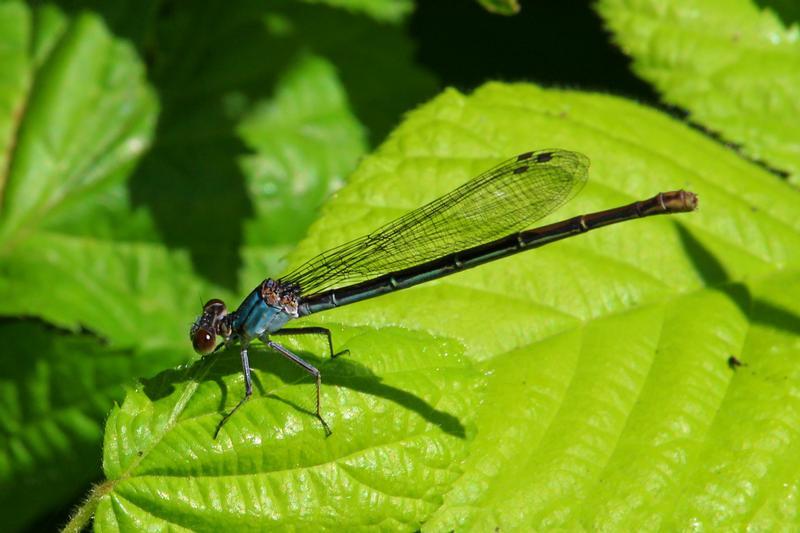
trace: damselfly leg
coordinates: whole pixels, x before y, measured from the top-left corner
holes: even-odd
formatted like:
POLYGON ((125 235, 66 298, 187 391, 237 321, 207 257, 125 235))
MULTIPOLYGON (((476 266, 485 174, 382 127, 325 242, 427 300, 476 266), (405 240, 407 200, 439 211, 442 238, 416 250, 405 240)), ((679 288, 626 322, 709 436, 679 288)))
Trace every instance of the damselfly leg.
POLYGON ((216 439, 222 427, 233 415, 252 395, 252 389, 251 370, 249 365, 248 350, 248 345, 242 345, 241 347, 240 354, 243 374, 245 381, 245 394, 235 407, 222 418, 217 427, 214 434, 214 439, 216 439))
POLYGON ((304 335, 313 334, 326 336, 328 341, 331 359, 334 359, 342 355, 350 354, 350 349, 345 349, 335 353, 333 344, 331 331, 329 329, 322 327, 301 327, 299 328, 283 328, 271 334, 272 335, 304 335))
POLYGON ((326 436, 332 433, 327 423, 322 416, 320 408, 321 380, 321 374, 319 370, 283 346, 264 337, 262 340, 271 348, 277 351, 282 355, 299 366, 315 378, 316 386, 316 416, 323 426, 326 436))

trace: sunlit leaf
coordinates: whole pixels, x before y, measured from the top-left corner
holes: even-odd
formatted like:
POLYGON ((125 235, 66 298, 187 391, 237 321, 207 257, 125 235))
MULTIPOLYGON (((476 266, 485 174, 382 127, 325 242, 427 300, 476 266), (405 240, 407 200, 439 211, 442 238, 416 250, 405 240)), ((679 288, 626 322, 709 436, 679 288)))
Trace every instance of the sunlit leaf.
POLYGON ((582 151, 592 158, 591 180, 581 195, 556 215, 560 218, 621 204, 665 190, 685 188, 699 193, 701 209, 695 213, 637 221, 600 230, 419 287, 304 319, 333 329, 335 344, 350 354, 328 361, 323 339, 280 340, 323 370, 322 412, 334 430, 328 439, 313 414, 314 387, 307 375, 277 354, 253 346, 254 398, 212 439, 220 418, 244 393, 237 352, 233 349, 180 370, 168 371, 132 391, 107 420, 103 466, 108 481, 87 505, 97 505, 95 527, 102 531, 151 528, 228 529, 253 525, 295 528, 380 526, 391 530, 639 529, 742 528, 751 523, 767 528, 796 519, 792 505, 799 482, 794 464, 800 425, 798 402, 800 303, 800 200, 798 193, 742 158, 665 115, 614 97, 517 85, 489 84, 469 97, 450 90, 411 114, 335 196, 291 259, 291 264, 364 233, 450 189, 507 157, 534 148, 557 147, 582 151), (732 355, 746 366, 728 366, 732 355))
POLYGON ((633 67, 637 74, 655 85, 665 102, 687 108, 693 121, 721 134, 724 139, 740 144, 744 153, 797 177, 800 173, 800 123, 796 119, 800 111, 797 88, 800 83, 800 30, 797 5, 790 2, 761 2, 753 0, 710 0, 689 3, 677 1, 666 2, 602 0, 597 7, 623 50, 634 58, 633 67))

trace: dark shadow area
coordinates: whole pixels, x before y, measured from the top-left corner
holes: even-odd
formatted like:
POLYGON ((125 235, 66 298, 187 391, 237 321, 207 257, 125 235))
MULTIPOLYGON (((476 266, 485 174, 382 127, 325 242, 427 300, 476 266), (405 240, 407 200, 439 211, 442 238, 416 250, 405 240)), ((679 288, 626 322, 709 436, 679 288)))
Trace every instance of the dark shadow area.
MULTIPOLYGON (((413 393, 386 384, 368 368, 343 356, 333 359, 323 359, 307 352, 296 352, 299 356, 319 369, 322 374, 323 386, 339 386, 355 391, 386 399, 415 412, 430 423, 439 427, 447 434, 464 439, 466 435, 464 426, 456 416, 435 408, 413 393)), ((203 375, 205 365, 212 365, 201 381, 215 381, 221 387, 220 418, 225 414, 224 407, 228 402, 228 396, 233 395, 238 399, 244 395, 244 388, 237 391, 228 390, 222 378, 229 375, 241 373, 241 367, 238 347, 204 357, 186 369, 169 369, 150 379, 141 379, 145 394, 153 401, 166 397, 174 390, 176 384, 187 381, 189 377, 203 375)), ((249 348, 250 368, 275 375, 288 386, 297 383, 313 383, 313 379, 296 365, 259 343, 255 343, 249 348)), ((310 393, 307 405, 300 405, 277 394, 267 392, 253 374, 254 394, 274 398, 314 418, 314 397, 310 393)), ((323 414, 326 409, 323 402, 323 414)))
POLYGON ((754 302, 751 293, 747 286, 741 283, 732 281, 722 283, 716 286, 710 285, 706 285, 715 290, 726 295, 739 309, 742 313, 750 319, 753 320, 752 311, 754 302))
MULTIPOLYGON (((723 134, 691 120, 688 110, 664 102, 651 84, 635 75, 631 69, 632 59, 614 44, 611 33, 605 30, 603 21, 595 10, 593 1, 565 2, 525 2, 517 16, 507 17, 488 14, 477 2, 459 2, 455 0, 438 0, 434 2, 420 2, 411 20, 410 31, 420 43, 418 57, 421 64, 431 69, 445 86, 452 85, 464 91, 470 91, 489 79, 504 81, 530 81, 544 86, 610 93, 639 101, 672 116, 776 176, 787 179, 789 172, 756 158, 742 150, 740 145, 724 138, 723 134)), ((757 0, 760 7, 772 9, 787 27, 800 20, 800 3, 793 0, 757 0)))
POLYGON ((420 43, 418 57, 420 62, 435 72, 443 84, 469 90, 491 79, 503 81, 531 81, 542 85, 600 91, 629 96, 655 106, 660 99, 650 85, 631 74, 629 59, 612 42, 593 6, 594 2, 524 2, 518 15, 509 18, 488 14, 478 3, 453 0, 438 0, 434 2, 420 2, 411 20, 410 30, 420 43))
POLYGON ((6 511, 14 511, 4 518, 4 531, 48 531, 68 520, 73 503, 85 494, 85 487, 102 479, 100 464, 102 439, 95 427, 102 428, 109 407, 115 401, 121 401, 124 392, 121 385, 109 386, 114 380, 114 361, 122 363, 135 357, 130 350, 108 348, 106 340, 87 330, 76 332, 65 329, 35 317, 0 317, 0 334, 5 339, 0 357, 0 387, 5 393, 0 405, 4 416, 0 420, 0 448, 6 461, 0 481, 0 498, 6 511), (95 388, 98 383, 105 387, 102 391, 95 388))
POLYGON ((753 304, 752 311, 752 318, 754 322, 766 324, 781 330, 796 334, 800 334, 800 315, 765 300, 756 299, 753 304))
MULTIPOLYGON (((369 17, 323 6, 286 1, 269 2, 244 0, 231 9, 230 3, 217 0, 200 3, 160 1, 105 3, 65 0, 58 4, 73 15, 90 9, 100 15, 115 34, 130 41, 146 63, 148 78, 155 90, 161 108, 151 148, 138 165, 128 185, 134 206, 147 209, 152 215, 159 233, 168 246, 189 250, 195 269, 209 280, 232 289, 237 288, 245 221, 255 216, 247 181, 240 167, 242 159, 254 152, 242 142, 236 128, 255 105, 272 100, 276 83, 299 58, 308 55, 323 58, 334 67, 355 115, 365 127, 373 144, 379 142, 399 121, 403 113, 435 94, 439 88, 430 74, 413 61, 413 45, 402 26, 379 23, 369 17)), ((285 216, 257 244, 290 244, 306 228, 295 228, 297 217, 285 216)))
POLYGON ((106 24, 114 34, 127 40, 141 49, 148 41, 153 22, 160 8, 164 4, 164 0, 147 0, 108 2, 104 0, 56 0, 52 2, 39 0, 27 2, 33 7, 39 7, 50 4, 54 4, 72 16, 82 13, 89 13, 101 16, 106 24))
POLYGON ((753 298, 751 293, 747 286, 731 279, 729 274, 723 265, 712 252, 693 236, 683 224, 676 222, 680 238, 684 248, 698 273, 707 287, 725 294, 741 311, 749 320, 795 334, 800 333, 800 315, 763 299, 753 298))
POLYGON ((783 24, 788 28, 793 24, 800 22, 800 3, 795 0, 755 0, 754 3, 761 9, 768 9, 775 13, 783 24))
POLYGON ((238 163, 250 151, 236 134, 237 123, 252 102, 270 98, 276 75, 290 59, 284 54, 275 54, 271 61, 258 61, 257 54, 264 56, 271 40, 262 21, 255 16, 249 21, 236 20, 235 12, 217 2, 188 5, 165 1, 160 7, 149 35, 148 75, 158 94, 161 110, 152 148, 141 161, 129 184, 132 200, 136 206, 146 207, 153 215, 161 235, 170 247, 189 249, 196 270, 205 277, 233 290, 239 285, 236 275, 241 263, 239 250, 243 242, 245 220, 255 215, 247 191, 246 178, 238 163), (268 64, 257 72, 248 71, 249 65, 268 64))
MULTIPOLYGON (((436 409, 421 398, 408 391, 383 383, 382 379, 366 367, 346 357, 338 357, 332 360, 324 360, 307 352, 299 352, 298 355, 322 371, 323 384, 339 386, 355 391, 386 399, 418 414, 430 423, 439 427, 447 434, 463 439, 465 438, 465 428, 458 418, 451 414, 436 409)), ((286 383, 294 382, 304 373, 286 360, 276 363, 275 358, 280 356, 269 351, 258 358, 260 362, 251 366, 263 371, 273 373, 286 383)), ((303 378, 303 381, 312 382, 312 378, 303 378)))
POLYGON ((695 269, 704 283, 708 286, 713 286, 728 283, 731 281, 727 272, 722 264, 711 251, 706 248, 700 241, 695 238, 683 224, 679 222, 675 222, 682 244, 687 254, 690 258, 695 269))
MULTIPOLYGON (((214 381, 221 389, 221 398, 218 409, 222 415, 224 411, 228 397, 228 389, 222 377, 241 372, 241 365, 238 356, 238 348, 225 352, 220 352, 204 356, 190 366, 186 367, 167 369, 150 378, 139 378, 144 392, 151 401, 155 402, 168 396, 175 391, 175 384, 184 383, 196 376, 204 376, 202 381, 214 381), (229 355, 234 353, 237 357, 229 355)), ((253 375, 254 394, 257 391, 264 395, 264 390, 257 376, 253 375)), ((240 395, 244 394, 243 388, 240 395)))

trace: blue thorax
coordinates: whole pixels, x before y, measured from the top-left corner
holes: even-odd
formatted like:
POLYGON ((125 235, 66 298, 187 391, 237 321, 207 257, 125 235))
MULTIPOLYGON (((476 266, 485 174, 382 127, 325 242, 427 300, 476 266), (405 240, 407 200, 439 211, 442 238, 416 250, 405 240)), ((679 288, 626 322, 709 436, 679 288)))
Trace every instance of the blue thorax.
POLYGON ((233 332, 239 337, 240 341, 246 343, 255 338, 278 331, 290 320, 297 317, 297 296, 295 291, 287 289, 274 280, 267 279, 250 293, 235 312, 232 324, 233 332))

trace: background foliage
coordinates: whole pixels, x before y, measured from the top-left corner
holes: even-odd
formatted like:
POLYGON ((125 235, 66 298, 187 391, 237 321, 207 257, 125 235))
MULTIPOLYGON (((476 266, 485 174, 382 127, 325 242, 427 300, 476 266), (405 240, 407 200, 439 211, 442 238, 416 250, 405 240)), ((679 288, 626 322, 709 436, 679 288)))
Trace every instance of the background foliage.
MULTIPOLYGON (((605 0, 582 10, 526 5, 507 19, 463 3, 345 0, 184 4, 155 2, 0 2, 0 308, 5 345, 0 354, 0 502, 8 530, 54 528, 79 504, 73 527, 93 522, 98 530, 346 527, 421 530, 567 527, 577 529, 788 528, 797 526, 800 347, 800 199, 794 186, 798 170, 798 12, 781 3, 706 0, 697 5, 605 0), (592 157, 591 183, 557 218, 615 205, 668 189, 687 188, 701 195, 700 212, 617 226, 409 291, 305 320, 328 327, 350 355, 330 362, 314 338, 286 342, 324 372, 323 409, 335 432, 327 440, 312 415, 313 385, 296 367, 265 350, 253 351, 256 396, 214 441, 212 428, 243 391, 236 350, 197 360, 185 335, 203 300, 221 296, 232 307, 257 282, 432 199, 512 154, 546 146, 578 150, 592 157), (610 39, 631 57, 635 79, 610 39), (746 366, 728 366, 731 355, 746 366)), ((512 15, 515 2, 486 1, 485 10, 512 15)))

